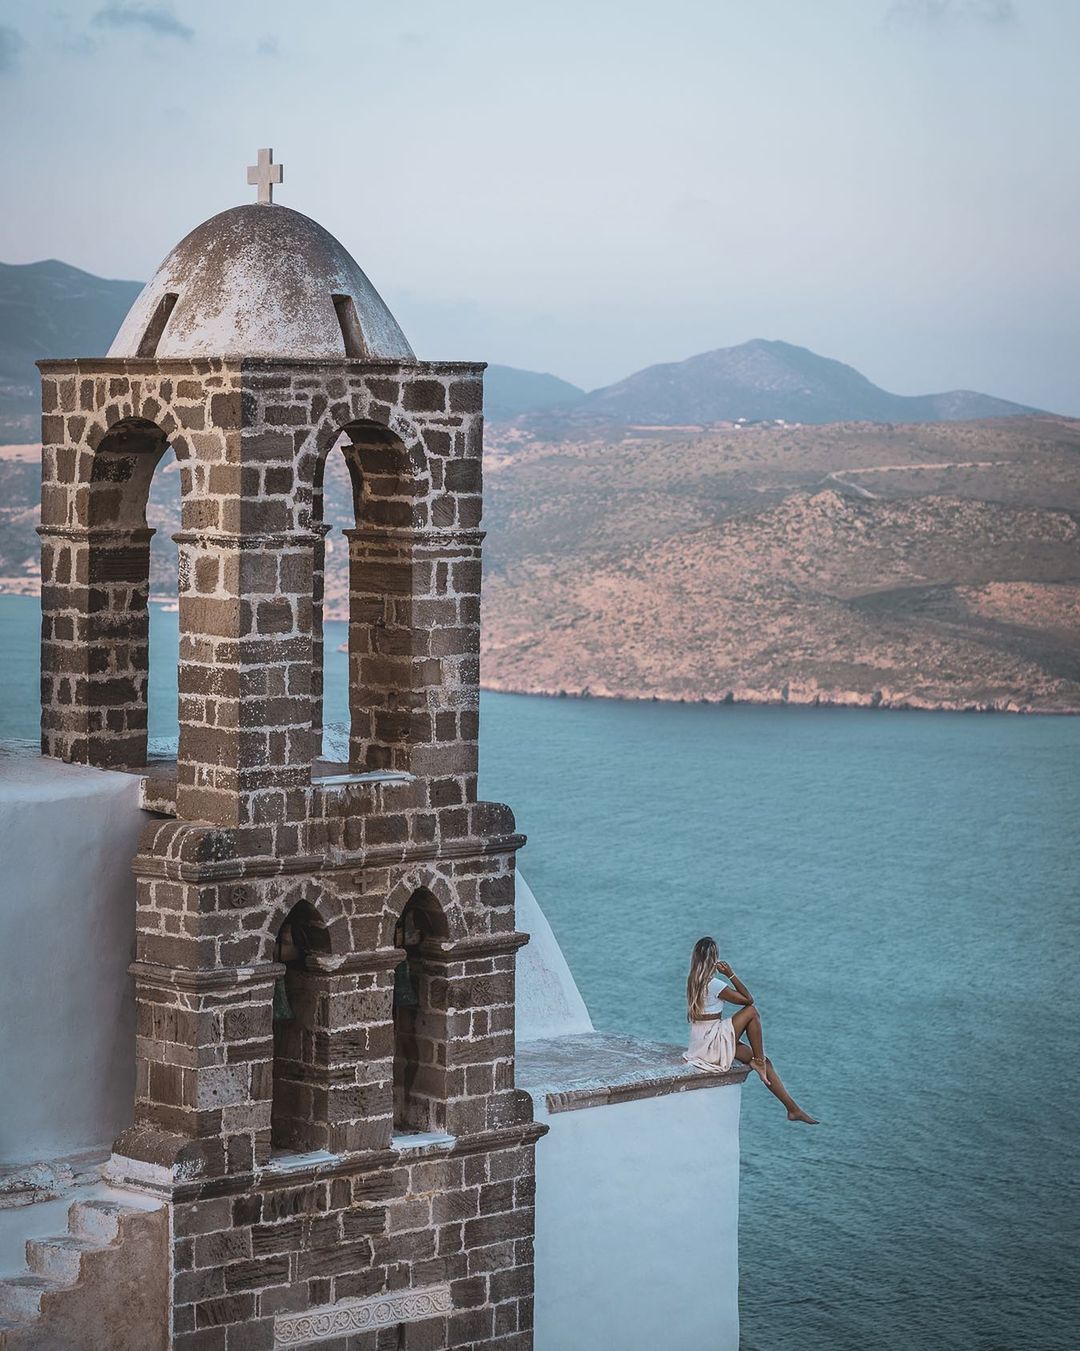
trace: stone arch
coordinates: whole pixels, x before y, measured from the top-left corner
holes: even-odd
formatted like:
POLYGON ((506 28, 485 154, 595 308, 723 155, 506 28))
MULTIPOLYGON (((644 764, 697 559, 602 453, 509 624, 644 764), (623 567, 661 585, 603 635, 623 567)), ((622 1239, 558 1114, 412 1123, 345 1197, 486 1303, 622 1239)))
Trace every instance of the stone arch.
POLYGON ((322 889, 310 881, 304 881, 283 891, 280 896, 267 897, 264 921, 260 929, 260 960, 272 961, 278 934, 283 923, 297 906, 306 905, 315 911, 326 930, 329 947, 326 955, 338 957, 348 954, 350 950, 350 936, 349 917, 341 897, 329 890, 322 889))
POLYGON ((313 478, 313 520, 321 520, 323 477, 327 458, 336 447, 341 450, 352 481, 354 525, 358 528, 368 525, 390 528, 407 528, 424 525, 423 508, 416 508, 426 497, 428 487, 426 459, 420 439, 408 439, 392 426, 369 418, 354 418, 337 427, 335 436, 318 457, 313 478))
POLYGON ((469 931, 462 908, 450 881, 428 866, 411 872, 400 879, 387 896, 383 909, 381 925, 381 947, 392 947, 397 922, 412 898, 422 893, 438 910, 441 931, 432 935, 440 940, 455 942, 467 937, 469 931))
POLYGON ((325 631, 327 555, 340 541, 329 538, 325 467, 336 449, 340 449, 349 477, 352 527, 342 530, 348 554, 347 609, 348 617, 349 763, 370 768, 387 768, 398 751, 396 768, 404 768, 410 727, 407 714, 417 701, 410 684, 413 530, 425 524, 430 485, 422 439, 410 422, 395 429, 389 420, 371 416, 358 395, 351 400, 348 417, 341 406, 318 427, 297 469, 300 490, 310 497, 310 523, 314 535, 312 631, 312 730, 317 741, 322 741, 326 648, 325 631), (370 557, 372 532, 392 532, 394 564, 388 570, 370 557))
POLYGON ((169 448, 168 432, 156 422, 132 417, 119 419, 93 439, 88 491, 86 522, 89 528, 147 530, 146 507, 154 471, 169 448))
POLYGON ((277 960, 286 963, 293 962, 306 966, 309 960, 330 957, 333 951, 330 930, 315 904, 305 898, 301 898, 292 906, 279 926, 276 938, 277 960), (282 956, 280 951, 288 931, 290 945, 297 956, 282 956))
POLYGON ((415 917, 416 923, 422 935, 421 942, 440 941, 444 942, 449 940, 449 924, 445 913, 439 901, 432 891, 426 887, 420 886, 411 894, 402 912, 402 918, 409 912, 415 917))
POLYGON ((66 606, 54 597, 54 610, 74 609, 79 615, 75 627, 62 613, 54 617, 46 606, 43 628, 43 748, 49 753, 115 767, 139 768, 147 762, 150 659, 149 608, 152 530, 147 522, 147 504, 154 474, 169 449, 170 420, 156 421, 111 408, 92 422, 74 414, 67 432, 80 438, 79 449, 62 448, 53 455, 71 457, 66 476, 76 525, 61 539, 53 539, 48 524, 43 526, 43 574, 78 589, 66 606), (70 716, 55 705, 78 703, 81 738, 62 747, 54 739, 53 724, 62 725, 70 716), (53 637, 64 632, 72 649, 54 678, 53 637), (77 670, 82 678, 72 692, 65 673, 77 670))
POLYGON ((327 1112, 319 1090, 319 1058, 320 1002, 323 980, 313 962, 332 954, 332 936, 323 916, 306 894, 294 899, 275 933, 275 959, 284 970, 276 976, 272 999, 273 1050, 271 1104, 271 1148, 288 1150, 312 1150, 326 1147, 328 1129, 327 1112))
POLYGON ((447 1129, 447 1079, 449 1026, 443 963, 436 958, 435 947, 451 935, 447 915, 434 892, 422 884, 412 891, 395 921, 394 946, 404 954, 394 970, 393 1021, 394 1052, 393 1071, 393 1125, 396 1132, 406 1134, 447 1129))
POLYGON ((135 521, 140 528, 147 528, 146 508, 157 470, 162 460, 171 451, 175 457, 180 481, 179 524, 182 531, 198 529, 202 522, 198 492, 200 480, 205 481, 206 469, 200 466, 185 432, 170 408, 161 406, 155 399, 146 411, 154 411, 155 417, 132 415, 129 404, 122 407, 111 405, 103 411, 104 423, 96 422, 85 433, 85 445, 93 453, 89 456, 90 510, 101 519, 108 508, 111 492, 117 485, 126 486, 126 495, 122 507, 125 519, 135 521), (130 471, 125 461, 138 456, 130 471), (102 500, 95 505, 95 494, 102 500))
POLYGON ((118 423, 134 419, 156 423, 170 439, 180 427, 174 412, 158 387, 153 394, 142 397, 130 394, 113 402, 106 402, 100 414, 104 419, 106 429, 110 429, 118 423))
MULTIPOLYGON (((376 403, 363 391, 355 391, 330 407, 302 442, 295 464, 299 528, 317 527, 321 517, 319 498, 327 458, 335 448, 342 448, 354 487, 353 507, 357 525, 364 521, 365 490, 361 477, 366 472, 371 478, 393 476, 395 489, 415 502, 423 502, 430 488, 430 470, 424 436, 417 424, 401 410, 376 403), (398 452, 396 462, 390 463, 385 453, 387 446, 398 452)), ((371 498, 386 497, 388 484, 370 486, 366 491, 371 498)))

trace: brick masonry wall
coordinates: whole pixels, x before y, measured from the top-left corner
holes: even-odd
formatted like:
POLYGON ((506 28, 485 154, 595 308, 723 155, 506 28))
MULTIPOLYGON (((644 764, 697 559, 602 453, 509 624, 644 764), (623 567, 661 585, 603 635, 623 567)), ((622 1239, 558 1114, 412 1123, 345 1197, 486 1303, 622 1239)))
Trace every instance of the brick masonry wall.
POLYGON ((262 1178, 256 1188, 174 1203, 176 1351, 260 1351, 274 1346, 274 1318, 365 1296, 448 1284, 452 1311, 379 1331, 358 1332, 316 1344, 331 1351, 373 1351, 386 1347, 431 1351, 449 1347, 525 1351, 532 1343, 534 1169, 532 1145, 481 1137, 446 1151, 385 1152, 364 1166, 262 1178))
MULTIPOLYGON (((514 931, 513 856, 520 841, 507 808, 473 803, 458 836, 438 829, 458 808, 430 808, 421 782, 344 789, 324 796, 322 868, 295 854, 284 876, 274 855, 240 856, 234 845, 250 833, 172 821, 149 826, 136 865, 139 898, 137 963, 138 1057, 136 1124, 114 1147, 120 1156, 165 1170, 192 1198, 176 1205, 175 1304, 176 1347, 272 1346, 273 1317, 358 1295, 449 1282, 452 1312, 403 1326, 401 1346, 530 1346, 534 1126, 528 1096, 514 1087, 514 956, 524 936, 514 931), (434 899, 446 933, 423 940, 418 957, 423 1032, 411 1090, 428 1116, 423 1124, 456 1137, 449 1154, 422 1168, 394 1153, 394 967, 404 954, 392 945, 396 919, 418 890, 434 899), (292 983, 299 1026, 290 1030, 289 1055, 274 1057, 273 940, 281 921, 300 901, 315 905, 328 927, 331 952, 309 961, 292 983), (277 1142, 295 1149, 325 1149, 341 1158, 331 1179, 301 1183, 295 1175, 275 1177, 270 1135, 275 1114, 291 1117, 295 1134, 277 1142), (387 846, 381 823, 402 820, 405 840, 387 846), (202 1227, 213 1241, 186 1243, 202 1227)), ((326 1346, 398 1345, 371 1332, 326 1346)))
POLYGON ((137 858, 137 1081, 134 1126, 116 1143, 115 1175, 162 1190, 172 1201, 174 1338, 183 1351, 272 1347, 276 1320, 364 1296, 448 1288, 448 1304, 380 1331, 355 1329, 320 1346, 339 1348, 529 1347, 532 1322, 533 1149, 542 1130, 514 1077, 514 911, 515 820, 507 807, 477 801, 482 435, 481 367, 432 364, 106 361, 43 363, 43 751, 88 764, 137 766, 145 761, 148 543, 144 506, 154 467, 170 443, 181 465, 179 739, 175 819, 149 819, 137 858), (322 467, 343 434, 358 518, 350 538, 350 764, 404 772, 412 778, 332 787, 311 776, 321 728, 322 467), (287 973, 295 1021, 274 1027, 275 941, 284 919, 301 903, 324 922, 330 948, 287 973), (412 961, 420 1004, 394 1021, 395 924, 417 897, 431 923, 412 961), (445 1132, 453 1141, 418 1151, 394 1147, 402 1126, 445 1132), (283 1172, 274 1147, 333 1155, 283 1172))
POLYGON ((146 499, 152 471, 168 442, 179 460, 182 498, 179 544, 181 733, 178 779, 181 816, 240 825, 264 815, 260 800, 309 783, 321 718, 321 678, 312 679, 316 606, 321 606, 321 477, 326 454, 343 435, 357 484, 358 528, 351 534, 355 582, 350 640, 354 763, 457 777, 465 798, 474 797, 478 658, 482 424, 481 367, 433 364, 112 360, 42 363, 43 752, 99 766, 145 763, 146 683, 146 499))
MULTIPOLYGON (((305 1038, 278 1060, 292 1066, 278 1112, 308 1124, 293 1145, 344 1151, 388 1147, 394 1119, 392 971, 405 954, 392 946, 394 925, 408 900, 420 889, 435 898, 446 918, 449 937, 426 940, 421 949, 421 1002, 425 1023, 411 1091, 428 1101, 426 1126, 458 1134, 516 1124, 528 1118, 527 1096, 514 1089, 514 955, 524 938, 513 930, 513 853, 521 839, 512 833, 457 839, 440 861, 435 841, 413 846, 414 862, 380 863, 381 847, 336 858, 334 868, 319 868, 299 854, 289 862, 310 872, 281 876, 279 859, 229 856, 227 832, 172 822, 149 828, 137 865, 137 1077, 135 1125, 124 1151, 153 1163, 180 1163, 210 1174, 248 1171, 269 1161, 274 1073, 273 983, 283 969, 273 961, 275 936, 284 918, 300 900, 313 905, 329 926, 331 955, 311 958, 299 979, 305 1038)), ((472 818, 513 826, 507 810, 476 803, 472 818)), ((367 794, 398 797, 416 786, 387 784, 367 794)), ((381 817, 423 820, 429 812, 393 812, 381 817)), ((381 818, 359 817, 369 827, 381 818)))

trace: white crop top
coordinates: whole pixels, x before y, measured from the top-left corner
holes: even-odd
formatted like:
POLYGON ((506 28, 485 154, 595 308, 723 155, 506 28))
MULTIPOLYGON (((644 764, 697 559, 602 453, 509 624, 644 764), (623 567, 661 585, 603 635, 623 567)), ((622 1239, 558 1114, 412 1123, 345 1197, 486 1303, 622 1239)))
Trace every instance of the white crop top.
POLYGON ((724 1008, 723 1002, 720 998, 720 992, 727 987, 727 983, 717 977, 713 977, 708 984, 704 1002, 703 1013, 712 1014, 722 1013, 724 1008))

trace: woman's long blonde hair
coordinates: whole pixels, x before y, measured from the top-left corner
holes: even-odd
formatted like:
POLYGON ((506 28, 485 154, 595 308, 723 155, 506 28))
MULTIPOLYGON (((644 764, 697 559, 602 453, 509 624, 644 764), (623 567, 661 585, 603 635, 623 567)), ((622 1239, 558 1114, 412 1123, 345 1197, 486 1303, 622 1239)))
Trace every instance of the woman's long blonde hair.
POLYGON ((693 950, 687 982, 687 991, 688 1021, 694 1022, 703 1016, 707 987, 715 972, 718 956, 718 946, 712 937, 702 937, 696 943, 693 950))

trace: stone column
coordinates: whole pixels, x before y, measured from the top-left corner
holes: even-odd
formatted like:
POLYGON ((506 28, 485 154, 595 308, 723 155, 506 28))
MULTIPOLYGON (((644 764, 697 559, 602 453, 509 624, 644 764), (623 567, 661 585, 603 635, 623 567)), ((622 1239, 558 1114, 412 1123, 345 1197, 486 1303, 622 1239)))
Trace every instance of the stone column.
POLYGON ((324 702, 325 688, 325 645, 324 624, 326 539, 332 528, 326 524, 316 524, 311 528, 314 535, 312 578, 312 622, 311 706, 312 752, 315 759, 320 758, 325 720, 324 702))
POLYGON ((147 747, 148 612, 150 528, 47 525, 38 528, 42 539, 42 589, 41 706, 42 754, 101 767, 137 767, 145 764, 147 747))
POLYGON ((308 956, 306 968, 289 973, 289 995, 295 1017, 293 1023, 275 1025, 274 1108, 274 1144, 296 1150, 327 1149, 336 1153, 389 1148, 392 1125, 393 1038, 391 1020, 393 969, 401 955, 396 949, 381 949, 344 958, 308 956))
POLYGON ((301 789, 309 786, 313 756, 311 690, 312 622, 312 557, 316 536, 306 532, 243 535, 214 532, 184 532, 175 537, 180 548, 180 737, 177 783, 178 816, 223 825, 261 825, 303 820, 306 809, 301 789))
POLYGON ((345 532, 350 542, 350 616, 349 649, 352 762, 373 769, 401 770, 429 778, 432 806, 448 806, 476 799, 479 681, 480 553, 482 534, 479 530, 428 530, 363 527, 345 532))
POLYGON ((258 1156, 264 1162, 270 1149, 272 1073, 272 993, 274 981, 285 969, 278 964, 215 970, 187 970, 138 960, 131 969, 135 979, 137 1017, 135 1123, 114 1145, 116 1155, 159 1165, 177 1177, 250 1172, 258 1156))
POLYGON ((457 1136, 532 1120, 531 1098, 514 1088, 514 1016, 516 951, 528 941, 528 934, 513 932, 448 941, 427 940, 422 947, 426 986, 421 1002, 431 1008, 431 1029, 444 1028, 445 1044, 437 1049, 429 1080, 444 1093, 442 1128, 457 1136))

